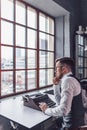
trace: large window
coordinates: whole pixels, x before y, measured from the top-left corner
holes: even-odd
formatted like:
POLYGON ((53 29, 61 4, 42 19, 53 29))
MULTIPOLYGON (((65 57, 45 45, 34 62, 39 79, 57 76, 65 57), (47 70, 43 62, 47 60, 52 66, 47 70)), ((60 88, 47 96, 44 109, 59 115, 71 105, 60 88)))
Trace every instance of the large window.
POLYGON ((22 2, 17 0, 0 0, 1 4, 0 29, 0 57, 0 98, 3 97, 25 92, 40 89, 46 87, 48 87, 52 85, 52 80, 54 73, 54 19, 51 17, 31 7, 25 3, 22 2))

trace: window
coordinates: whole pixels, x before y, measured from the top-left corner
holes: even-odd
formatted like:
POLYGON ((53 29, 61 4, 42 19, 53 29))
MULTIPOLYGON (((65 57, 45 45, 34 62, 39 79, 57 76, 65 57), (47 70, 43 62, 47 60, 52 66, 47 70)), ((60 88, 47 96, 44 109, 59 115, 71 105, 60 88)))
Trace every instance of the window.
POLYGON ((85 50, 85 48, 87 45, 87 37, 84 35, 76 35, 76 66, 77 66, 76 70, 77 76, 79 79, 86 78, 87 76, 87 50, 85 50))
POLYGON ((7 96, 15 95, 21 93, 23 93, 27 91, 31 91, 51 86, 52 85, 52 81, 54 74, 54 19, 51 17, 41 12, 18 0, 1 0, 1 4, 0 29, 0 38, 1 36, 0 43, 0 71, 0 92, 1 98, 7 96))

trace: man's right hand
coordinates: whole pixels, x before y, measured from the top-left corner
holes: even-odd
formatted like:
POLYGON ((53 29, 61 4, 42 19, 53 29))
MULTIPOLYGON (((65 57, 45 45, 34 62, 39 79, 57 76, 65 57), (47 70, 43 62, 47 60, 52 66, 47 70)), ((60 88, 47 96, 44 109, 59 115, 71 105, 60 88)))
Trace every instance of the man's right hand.
POLYGON ((59 81, 61 80, 56 77, 54 77, 53 80, 53 84, 56 85, 60 82, 59 81))

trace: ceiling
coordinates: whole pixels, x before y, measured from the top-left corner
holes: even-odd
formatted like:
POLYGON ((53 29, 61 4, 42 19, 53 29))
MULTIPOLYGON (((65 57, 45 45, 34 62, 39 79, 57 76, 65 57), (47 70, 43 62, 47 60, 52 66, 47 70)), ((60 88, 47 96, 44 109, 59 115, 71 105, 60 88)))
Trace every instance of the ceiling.
POLYGON ((69 12, 60 6, 55 2, 52 0, 22 0, 27 3, 28 3, 33 6, 41 10, 42 11, 43 11, 50 15, 54 17, 56 17, 67 14, 68 13, 69 15, 69 12))

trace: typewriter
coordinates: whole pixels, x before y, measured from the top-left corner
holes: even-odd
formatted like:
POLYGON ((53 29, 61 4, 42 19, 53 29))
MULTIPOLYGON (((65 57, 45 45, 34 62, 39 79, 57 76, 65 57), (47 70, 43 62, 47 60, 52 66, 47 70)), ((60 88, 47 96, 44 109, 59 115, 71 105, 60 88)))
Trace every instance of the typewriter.
POLYGON ((56 103, 50 99, 48 95, 46 94, 37 94, 33 96, 31 96, 27 95, 23 96, 23 100, 24 106, 30 107, 37 110, 41 110, 39 106, 39 103, 43 102, 47 103, 49 107, 54 107, 56 103))

